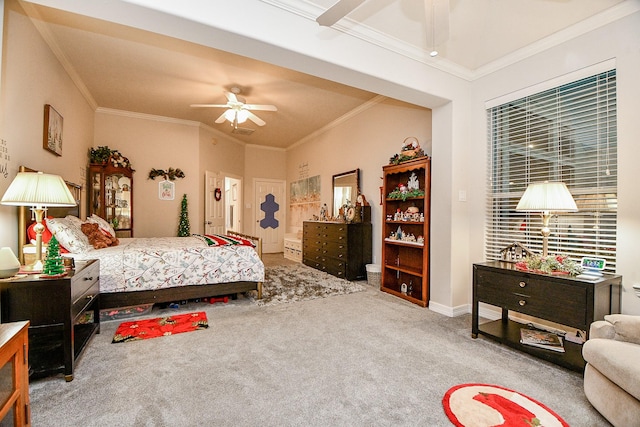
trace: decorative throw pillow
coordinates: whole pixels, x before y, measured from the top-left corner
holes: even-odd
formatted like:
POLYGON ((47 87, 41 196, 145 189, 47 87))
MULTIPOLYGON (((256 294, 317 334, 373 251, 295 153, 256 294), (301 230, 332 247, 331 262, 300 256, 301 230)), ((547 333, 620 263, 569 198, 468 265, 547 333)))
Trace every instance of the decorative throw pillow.
POLYGON ((91 216, 87 218, 87 222, 98 224, 98 225, 102 231, 110 237, 116 237, 116 235, 115 231, 111 225, 104 219, 94 214, 91 215, 91 216))
POLYGON ((87 236, 78 228, 68 220, 63 218, 47 218, 45 221, 49 230, 53 233, 61 246, 73 253, 84 253, 91 249, 87 236))
POLYGON ((619 314, 614 314, 612 315, 606 315, 605 320, 614 325, 615 333, 615 340, 628 342, 638 344, 640 344, 640 316, 619 314))
POLYGON ((80 229, 83 222, 81 219, 75 216, 71 215, 67 215, 65 218, 65 220, 70 221, 68 222, 77 228, 80 229))

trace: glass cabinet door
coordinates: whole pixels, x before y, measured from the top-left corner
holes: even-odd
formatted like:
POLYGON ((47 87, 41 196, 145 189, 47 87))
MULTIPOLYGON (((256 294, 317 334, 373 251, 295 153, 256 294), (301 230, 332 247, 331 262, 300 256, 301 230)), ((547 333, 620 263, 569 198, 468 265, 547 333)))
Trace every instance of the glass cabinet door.
POLYGON ((116 173, 105 175, 105 219, 112 224, 115 230, 131 228, 131 179, 127 175, 116 173))

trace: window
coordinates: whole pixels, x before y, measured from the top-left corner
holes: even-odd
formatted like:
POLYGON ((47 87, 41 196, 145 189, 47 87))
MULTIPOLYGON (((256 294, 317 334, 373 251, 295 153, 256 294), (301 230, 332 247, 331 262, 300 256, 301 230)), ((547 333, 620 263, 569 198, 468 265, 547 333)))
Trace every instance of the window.
POLYGON ((565 213, 552 217, 550 225, 549 254, 566 254, 577 260, 586 255, 607 259, 607 271, 615 271, 616 255, 617 193, 617 125, 616 73, 614 69, 499 105, 488 109, 489 175, 485 255, 488 260, 500 260, 500 250, 515 242, 519 242, 535 252, 542 253, 541 219, 539 214, 516 212, 515 207, 529 183, 547 181, 561 181, 567 184, 580 211, 573 213, 565 213))

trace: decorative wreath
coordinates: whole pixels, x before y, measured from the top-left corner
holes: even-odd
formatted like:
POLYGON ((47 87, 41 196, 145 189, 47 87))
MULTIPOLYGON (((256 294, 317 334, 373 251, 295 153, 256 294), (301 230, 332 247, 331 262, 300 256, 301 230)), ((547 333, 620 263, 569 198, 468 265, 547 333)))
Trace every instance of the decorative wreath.
POLYGON ((220 188, 216 188, 214 192, 214 196, 216 201, 220 201, 222 193, 220 188))

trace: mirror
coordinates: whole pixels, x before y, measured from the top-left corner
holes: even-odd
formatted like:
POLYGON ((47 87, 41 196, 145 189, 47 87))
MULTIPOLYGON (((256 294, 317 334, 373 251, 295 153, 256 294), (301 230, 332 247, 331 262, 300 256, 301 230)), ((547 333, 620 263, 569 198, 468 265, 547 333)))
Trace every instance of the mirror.
POLYGON ((356 199, 359 193, 359 189, 360 185, 359 180, 359 169, 354 170, 334 175, 333 176, 333 201, 332 205, 333 207, 332 211, 334 217, 338 217, 340 208, 348 201, 352 204, 356 204, 356 199))

